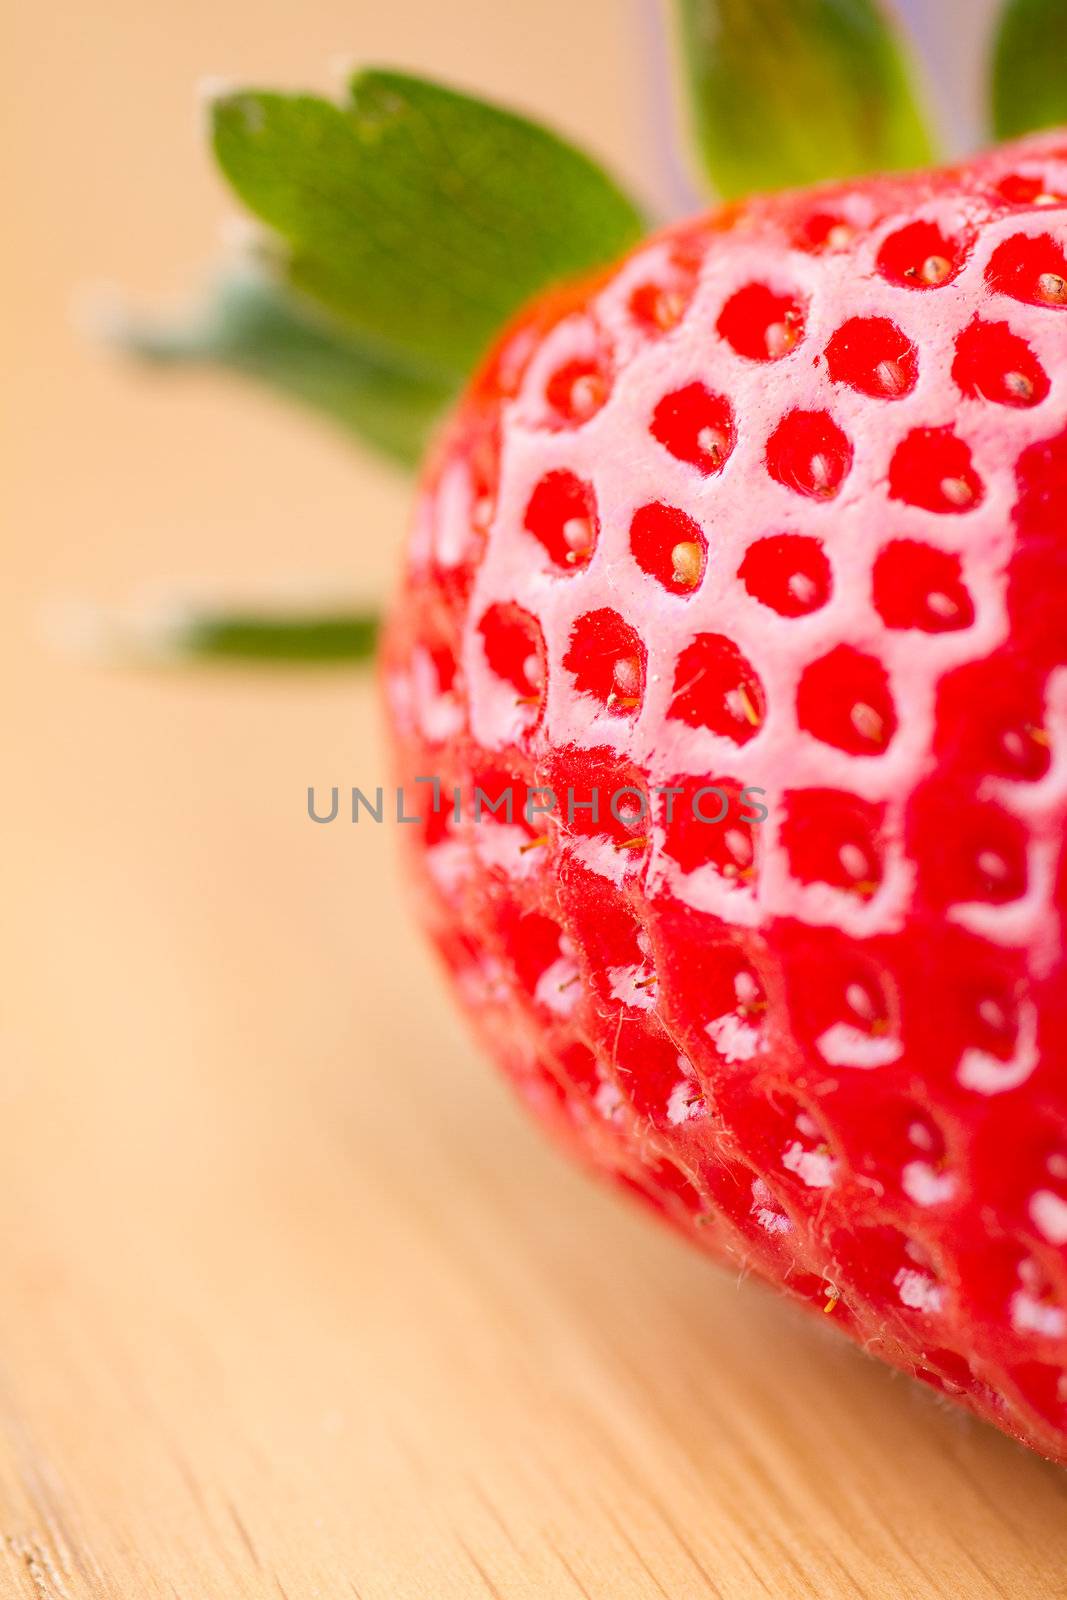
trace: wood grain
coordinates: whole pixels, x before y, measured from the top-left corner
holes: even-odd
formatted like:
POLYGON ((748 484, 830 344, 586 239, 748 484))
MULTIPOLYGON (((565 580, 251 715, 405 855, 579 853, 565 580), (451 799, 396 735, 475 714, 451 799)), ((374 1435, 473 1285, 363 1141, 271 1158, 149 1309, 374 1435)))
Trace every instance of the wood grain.
POLYGON ((5 688, 4 885, 0 1102, 0 1595, 11 1600, 345 1600, 625 1600, 717 1596, 725 1600, 989 1600, 1067 1595, 1067 1478, 888 1374, 752 1284, 735 1282, 571 1171, 543 1146, 462 1035, 410 926, 387 829, 313 828, 303 814, 307 783, 379 782, 382 762, 371 691, 343 678, 284 682, 112 674, 61 658, 41 643, 40 609, 67 593, 118 599, 151 576, 241 581, 346 575, 369 593, 385 586, 407 513, 401 486, 280 410, 203 379, 163 388, 113 370, 68 330, 65 307, 78 280, 111 273, 149 290, 204 250, 220 203, 197 153, 187 86, 202 69, 313 83, 339 49, 433 67, 553 114, 652 182, 635 117, 640 85, 615 5, 391 4, 111 0, 92 15, 20 10, 4 147, 21 228, 4 258, 3 314, 20 381, 5 394, 13 563, 0 640, 5 688), (561 67, 556 32, 566 19, 572 47, 561 67))

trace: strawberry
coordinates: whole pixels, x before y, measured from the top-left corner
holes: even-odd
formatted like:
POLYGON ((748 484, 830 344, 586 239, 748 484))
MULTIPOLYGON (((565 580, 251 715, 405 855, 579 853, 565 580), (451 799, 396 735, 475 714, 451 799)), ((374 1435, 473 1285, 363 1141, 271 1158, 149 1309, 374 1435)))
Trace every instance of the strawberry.
MULTIPOLYGON (((392 729, 421 909, 464 1006, 520 1092, 562 1143, 706 1249, 779 1285, 864 1346, 1049 1456, 1067 1463, 1067 991, 1064 979, 1067 771, 1067 132, 1042 132, 1067 121, 1063 0, 1004 0, 990 57, 993 131, 1018 143, 939 172, 906 56, 877 0, 673 0, 674 21, 695 141, 721 209, 648 238, 642 209, 597 162, 542 125, 448 87, 387 68, 357 70, 338 100, 259 89, 228 90, 210 108, 213 151, 231 188, 272 236, 249 264, 221 274, 192 318, 167 327, 120 317, 114 336, 156 366, 213 362, 309 405, 398 464, 426 460, 404 580, 383 639, 382 673, 392 729)), ((197 659, 308 663, 366 660, 380 637, 376 615, 337 604, 326 612, 186 609, 148 641, 197 659)))
POLYGON ((953 169, 751 199, 658 234, 608 272, 540 300, 507 332, 462 399, 425 472, 404 579, 384 645, 384 674, 400 780, 428 802, 409 838, 427 922, 467 1011, 524 1098, 569 1147, 700 1245, 779 1284, 866 1347, 1052 1457, 1067 1461, 1067 990, 1065 966, 1067 747, 1067 133, 1030 138, 953 169), (439 807, 415 778, 440 777, 439 807))

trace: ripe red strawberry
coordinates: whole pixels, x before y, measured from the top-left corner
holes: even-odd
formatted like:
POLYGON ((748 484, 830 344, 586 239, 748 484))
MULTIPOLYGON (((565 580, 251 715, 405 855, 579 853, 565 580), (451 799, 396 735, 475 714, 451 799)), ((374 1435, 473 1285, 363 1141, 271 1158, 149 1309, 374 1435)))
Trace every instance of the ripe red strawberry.
POLYGON ((1067 1005, 1063 924, 1067 889, 1067 135, 1027 140, 954 170, 755 200, 659 235, 602 279, 542 301, 504 340, 465 398, 426 475, 404 584, 386 644, 385 672, 402 780, 439 775, 446 793, 414 835, 423 905, 461 997, 522 1094, 569 1145, 711 1251, 741 1260, 820 1310, 869 1348, 1049 1455, 1067 1460, 1067 1005), (475 787, 496 801, 510 788, 515 815, 472 816, 475 787), (528 788, 545 785, 557 796, 556 812, 521 816, 528 788), (601 806, 567 816, 566 793, 601 806))

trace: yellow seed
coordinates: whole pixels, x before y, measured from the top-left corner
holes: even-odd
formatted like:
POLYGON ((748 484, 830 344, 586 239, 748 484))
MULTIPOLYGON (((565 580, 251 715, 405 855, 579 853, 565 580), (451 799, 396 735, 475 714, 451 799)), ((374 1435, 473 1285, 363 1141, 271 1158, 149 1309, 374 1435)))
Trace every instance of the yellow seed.
POLYGON ((976 864, 984 877, 994 884, 1004 881, 1008 875, 1008 864, 999 853, 993 850, 984 850, 979 853, 976 864))
POLYGON ((605 385, 600 377, 593 373, 585 373, 574 380, 570 392, 570 407, 576 418, 587 419, 599 409, 606 397, 605 385))
POLYGON ((709 465, 716 467, 721 466, 725 457, 728 441, 725 434, 718 428, 705 427, 697 435, 697 447, 702 455, 707 457, 709 465))
POLYGON ((696 541, 682 541, 674 546, 671 553, 673 582, 684 588, 693 588, 700 582, 703 566, 703 550, 696 541))
POLYGON ((544 834, 520 846, 520 853, 524 854, 532 850, 549 845, 549 835, 544 834))
POLYGON ((640 687, 641 677, 640 664, 637 658, 632 656, 618 658, 615 664, 613 676, 616 690, 625 695, 633 695, 640 687))
POLYGON ((739 1002, 742 1006, 755 1004, 760 998, 760 991, 758 983, 754 975, 750 972, 743 970, 737 973, 734 982, 734 992, 739 1002))
POLYGON ((816 495, 827 497, 835 493, 835 488, 832 478, 832 463, 826 455, 821 453, 815 453, 810 460, 810 474, 812 487, 816 495))
POLYGON ((723 841, 733 857, 736 865, 740 870, 751 866, 753 858, 753 849, 751 837, 741 828, 730 828, 725 831, 723 841))
POLYGON ((1038 291, 1042 299, 1053 304, 1062 304, 1067 302, 1067 280, 1059 274, 1048 272, 1040 275, 1038 282, 1038 291))
POLYGON ((940 255, 931 255, 925 259, 920 269, 920 276, 925 284, 929 286, 937 286, 944 282, 951 272, 951 264, 948 259, 940 255))
POLYGON ((826 243, 830 248, 839 249, 846 246, 851 242, 854 235, 851 226, 846 223, 837 223, 829 231, 826 238, 826 243))
POLYGON ((817 585, 806 573, 796 572, 789 577, 786 587, 789 593, 798 604, 809 605, 814 599, 817 593, 817 585))
POLYGON ((653 313, 655 321, 660 328, 666 331, 672 328, 680 321, 685 309, 685 299, 677 290, 661 290, 655 297, 653 313))
POLYGON ((861 1019, 869 1022, 874 1017, 874 1007, 870 993, 861 982, 852 982, 847 985, 845 992, 845 1000, 852 1011, 861 1019))
POLYGON ((480 496, 475 502, 472 509, 472 522, 475 529, 481 532, 486 532, 492 522, 494 507, 492 498, 488 496, 480 496))
POLYGON ((1007 1028, 1008 1022, 1008 1017, 1004 1007, 993 997, 988 996, 981 1000, 977 1008, 978 1014, 986 1026, 1001 1032, 1007 1028))
POLYGON ((902 394, 906 386, 906 380, 904 372, 899 362, 892 360, 886 360, 879 363, 875 370, 875 375, 882 389, 887 395, 894 396, 902 394))
POLYGON ((942 620, 948 620, 956 616, 958 612, 958 605, 949 595, 934 591, 927 596, 927 604, 929 611, 942 620))
POLYGON ((884 739, 884 721, 876 710, 865 703, 857 702, 852 708, 850 720, 857 733, 863 738, 874 744, 881 744, 884 739))
POLYGON ((1005 374, 1004 381, 1005 388, 1015 398, 1025 402, 1032 399, 1034 392, 1034 384, 1023 372, 1013 371, 1005 374))
POLYGON ((562 534, 571 556, 575 559, 587 554, 592 542, 592 524, 590 518, 583 516, 577 516, 566 519, 562 527, 562 534))
POLYGON ((875 894, 878 888, 877 880, 870 875, 871 863, 866 854, 860 846, 851 842, 845 842, 837 853, 843 869, 852 880, 849 890, 864 899, 869 899, 875 894))
POLYGON ((647 845, 649 841, 647 836, 636 836, 623 841, 617 842, 616 848, 620 850, 625 849, 635 849, 642 848, 647 845))
POLYGON ((869 862, 866 854, 858 844, 847 842, 841 846, 838 853, 840 862, 845 872, 854 880, 863 880, 869 872, 869 862))
POLYGON ((760 718, 757 708, 750 695, 746 686, 742 684, 738 688, 736 692, 739 704, 744 716, 751 726, 756 727, 760 726, 760 718))
POLYGON ((787 317, 784 321, 771 324, 767 327, 765 338, 768 355, 772 360, 791 352, 800 337, 796 327, 787 317))
POLYGON ((949 477, 942 480, 940 487, 945 498, 952 504, 960 507, 970 504, 974 498, 974 491, 970 484, 965 479, 958 477, 949 477))

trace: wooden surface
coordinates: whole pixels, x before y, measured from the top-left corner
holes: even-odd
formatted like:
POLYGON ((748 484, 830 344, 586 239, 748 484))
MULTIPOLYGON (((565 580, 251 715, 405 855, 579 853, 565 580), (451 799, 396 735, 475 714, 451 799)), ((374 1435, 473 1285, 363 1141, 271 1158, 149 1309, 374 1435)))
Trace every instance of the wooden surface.
POLYGON ((422 64, 522 99, 610 149, 649 186, 653 156, 639 137, 640 81, 616 4, 395 4, 110 0, 92 9, 21 8, 4 107, 9 229, 0 302, 19 381, 5 380, 5 485, 15 569, 1 631, 6 749, 0 1095, 0 1593, 4 1600, 237 1600, 461 1600, 816 1597, 827 1600, 1067 1596, 1067 1477, 950 1413, 752 1284, 738 1284, 567 1169, 525 1123, 458 1029, 398 894, 388 830, 312 827, 303 815, 305 785, 378 780, 382 759, 371 691, 342 679, 291 683, 122 676, 61 659, 41 644, 41 609, 69 594, 123 599, 146 577, 275 582, 293 575, 385 586, 404 523, 406 493, 391 478, 267 403, 199 378, 170 388, 114 371, 66 323, 71 292, 86 278, 119 276, 147 294, 198 261, 222 207, 199 152, 187 88, 201 70, 315 83, 339 51, 422 64), (562 61, 553 31, 567 18, 571 44, 562 61))

